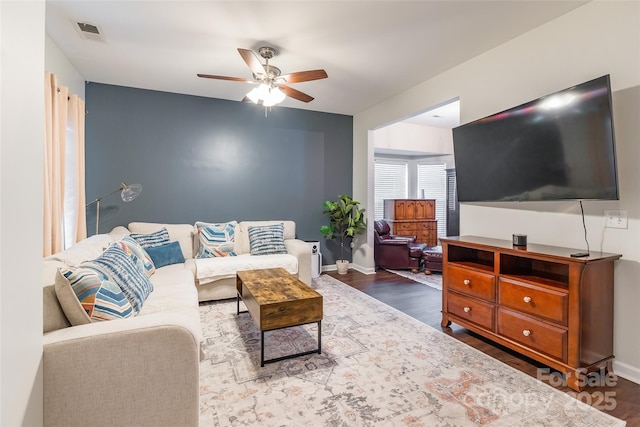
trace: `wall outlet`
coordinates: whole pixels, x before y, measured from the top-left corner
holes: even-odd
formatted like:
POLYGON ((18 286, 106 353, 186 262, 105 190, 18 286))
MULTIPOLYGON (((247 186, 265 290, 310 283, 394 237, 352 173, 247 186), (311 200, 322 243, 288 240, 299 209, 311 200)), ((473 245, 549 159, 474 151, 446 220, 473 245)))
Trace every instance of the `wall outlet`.
POLYGON ((604 210, 605 222, 605 228, 614 228, 627 229, 628 227, 627 210, 604 210))

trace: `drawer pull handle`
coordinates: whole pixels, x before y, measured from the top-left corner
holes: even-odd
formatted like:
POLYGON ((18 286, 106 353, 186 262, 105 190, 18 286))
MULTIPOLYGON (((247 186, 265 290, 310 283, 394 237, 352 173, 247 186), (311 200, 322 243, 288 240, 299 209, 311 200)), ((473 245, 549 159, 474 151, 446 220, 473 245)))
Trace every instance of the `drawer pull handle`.
POLYGON ((526 329, 522 331, 523 335, 528 337, 531 333, 531 331, 527 329, 526 329))
POLYGON ((468 313, 472 310, 471 309, 470 307, 464 307, 464 312, 468 313))
POLYGON ((470 286, 471 281, 469 279, 465 279, 463 282, 464 284, 468 286, 469 284, 470 286))
POLYGON ((525 296, 523 299, 524 302, 527 303, 531 302, 532 300, 533 299, 529 296, 525 296))

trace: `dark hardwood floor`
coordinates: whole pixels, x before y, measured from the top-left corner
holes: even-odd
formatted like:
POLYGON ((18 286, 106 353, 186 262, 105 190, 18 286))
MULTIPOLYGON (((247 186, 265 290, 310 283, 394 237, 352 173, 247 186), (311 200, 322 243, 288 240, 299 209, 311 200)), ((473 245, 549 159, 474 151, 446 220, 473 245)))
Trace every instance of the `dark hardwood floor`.
MULTIPOLYGON (((426 324, 463 342, 535 378, 539 368, 548 368, 544 365, 488 340, 455 324, 447 328, 441 328, 441 291, 432 288, 383 270, 379 270, 374 274, 366 275, 350 269, 346 275, 338 275, 336 271, 325 273, 421 321, 426 324)), ((626 421, 628 427, 640 427, 640 385, 616 376, 607 384, 595 385, 597 376, 590 381, 584 392, 577 393, 565 386, 559 385, 561 377, 554 370, 550 370, 551 385, 613 416, 626 421)))

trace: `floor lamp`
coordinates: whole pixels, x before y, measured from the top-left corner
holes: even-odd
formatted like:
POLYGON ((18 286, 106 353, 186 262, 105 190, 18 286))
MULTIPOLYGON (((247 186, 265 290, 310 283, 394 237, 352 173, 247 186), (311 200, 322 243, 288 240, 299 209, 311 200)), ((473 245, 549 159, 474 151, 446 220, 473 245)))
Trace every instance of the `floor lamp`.
POLYGON ((114 191, 103 196, 97 198, 93 201, 87 204, 86 208, 95 203, 96 205, 96 230, 95 234, 99 234, 99 220, 100 204, 103 199, 120 192, 121 198, 124 202, 129 202, 135 199, 141 194, 142 190, 142 184, 131 184, 129 185, 123 182, 118 189, 114 191))

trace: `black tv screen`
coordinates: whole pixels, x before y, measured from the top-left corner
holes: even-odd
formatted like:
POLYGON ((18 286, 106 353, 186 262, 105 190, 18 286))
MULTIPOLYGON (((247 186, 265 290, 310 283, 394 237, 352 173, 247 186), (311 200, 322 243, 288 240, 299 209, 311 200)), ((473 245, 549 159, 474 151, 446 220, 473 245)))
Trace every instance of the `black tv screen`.
POLYGON ((609 74, 453 129, 453 141, 458 197, 460 202, 564 200, 571 199, 594 199, 615 200, 619 199, 609 74))

